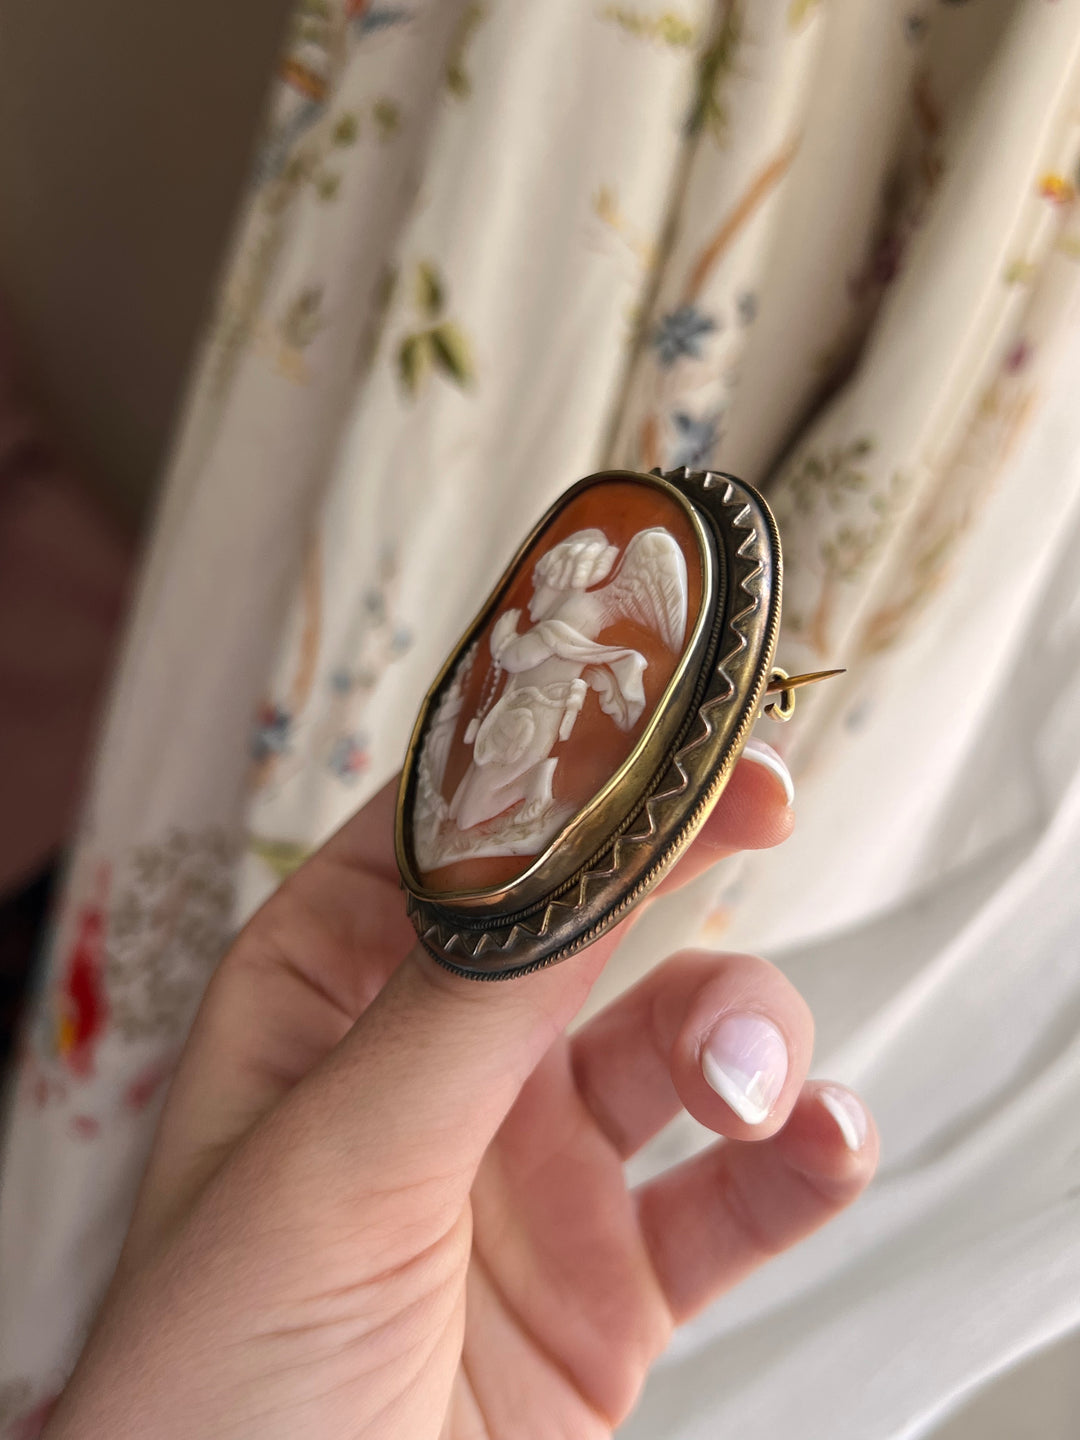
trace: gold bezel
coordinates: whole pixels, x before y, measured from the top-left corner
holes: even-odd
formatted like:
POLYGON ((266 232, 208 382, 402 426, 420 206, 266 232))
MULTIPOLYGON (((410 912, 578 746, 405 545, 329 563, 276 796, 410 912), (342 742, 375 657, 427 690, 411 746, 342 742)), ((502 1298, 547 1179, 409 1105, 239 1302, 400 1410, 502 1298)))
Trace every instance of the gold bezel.
POLYGON ((697 832, 723 790, 759 710, 771 667, 779 621, 782 563, 776 526, 762 497, 732 476, 682 470, 665 475, 606 470, 584 478, 563 494, 530 533, 430 688, 413 730, 397 800, 396 847, 409 910, 425 948, 444 965, 473 978, 507 978, 555 962, 592 941, 624 915, 656 884, 697 832), (566 503, 585 488, 610 479, 646 483, 678 500, 693 522, 703 566, 702 602, 694 633, 644 735, 616 773, 520 877, 505 885, 486 891, 432 892, 419 883, 411 860, 411 820, 417 758, 428 721, 461 656, 490 619, 529 548, 566 503))

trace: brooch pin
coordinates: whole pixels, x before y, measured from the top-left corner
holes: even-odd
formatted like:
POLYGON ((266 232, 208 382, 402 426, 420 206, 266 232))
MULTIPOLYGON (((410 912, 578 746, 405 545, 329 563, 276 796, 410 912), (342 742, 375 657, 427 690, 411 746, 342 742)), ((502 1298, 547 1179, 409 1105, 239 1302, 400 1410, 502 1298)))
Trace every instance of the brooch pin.
POLYGON ((410 914, 424 947, 444 966, 474 979, 509 978, 557 961, 592 941, 627 914, 669 870, 718 801, 760 711, 789 720, 798 687, 840 671, 790 677, 772 666, 780 615, 782 562, 776 525, 762 496, 732 476, 683 469, 665 474, 611 471, 589 476, 565 491, 528 537, 427 693, 413 732, 399 789, 395 845, 410 914))

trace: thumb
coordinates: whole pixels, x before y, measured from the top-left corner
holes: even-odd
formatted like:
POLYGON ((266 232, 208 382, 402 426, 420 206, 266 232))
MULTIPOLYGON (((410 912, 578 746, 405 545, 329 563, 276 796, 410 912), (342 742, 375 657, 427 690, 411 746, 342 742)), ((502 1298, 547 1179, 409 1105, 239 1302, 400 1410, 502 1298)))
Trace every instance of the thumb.
POLYGON ((461 1205, 486 1149, 532 1070, 582 1005, 618 938, 611 932, 588 949, 558 965, 514 980, 479 983, 444 970, 417 946, 333 1052, 287 1098, 274 1120, 289 1127, 290 1139, 275 1139, 276 1152, 296 1156, 325 1198, 334 1193, 351 1206, 372 1180, 387 1197, 434 1182, 442 1187, 448 1204, 461 1205))

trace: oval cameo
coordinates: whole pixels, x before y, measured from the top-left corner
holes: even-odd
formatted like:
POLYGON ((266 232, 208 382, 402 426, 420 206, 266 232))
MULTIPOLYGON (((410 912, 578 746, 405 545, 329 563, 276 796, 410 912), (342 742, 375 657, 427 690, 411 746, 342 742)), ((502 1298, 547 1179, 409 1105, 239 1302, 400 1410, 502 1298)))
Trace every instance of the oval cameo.
POLYGON ((717 750, 719 708, 738 711, 732 660, 761 680, 771 659, 773 571, 778 582, 778 547, 762 501, 728 477, 650 476, 610 471, 578 483, 557 502, 526 541, 438 678, 420 713, 403 777, 398 810, 398 856, 414 919, 428 949, 451 968, 485 976, 515 974, 569 953, 622 915, 674 859, 673 832, 698 826, 693 811, 704 797, 679 761, 688 741, 709 752, 707 779, 716 780, 724 746, 717 750), (716 668, 735 591, 758 634, 750 646, 745 623, 726 667, 716 668), (674 765, 678 794, 661 805, 664 783, 674 765), (749 535, 735 533, 739 511, 749 535))

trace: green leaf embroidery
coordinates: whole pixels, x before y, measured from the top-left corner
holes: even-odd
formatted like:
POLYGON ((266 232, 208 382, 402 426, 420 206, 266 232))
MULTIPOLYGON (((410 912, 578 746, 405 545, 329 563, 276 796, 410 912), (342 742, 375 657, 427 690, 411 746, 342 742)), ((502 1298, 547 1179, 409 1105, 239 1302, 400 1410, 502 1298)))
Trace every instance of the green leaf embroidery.
POLYGON ((405 388, 412 397, 416 395, 425 377, 432 367, 433 357, 430 332, 422 332, 408 336, 402 341, 398 354, 398 367, 401 380, 405 388))
POLYGON ((690 134, 696 134, 704 129, 709 130, 717 142, 722 144, 727 139, 728 109, 724 92, 727 80, 734 68, 735 60, 742 38, 742 14, 736 0, 729 0, 718 31, 700 57, 697 90, 687 125, 690 134))
POLYGON ((252 853, 264 861, 279 880, 285 880, 300 867, 312 852, 312 847, 302 842, 284 839, 264 838, 252 834, 249 838, 249 847, 252 853))
POLYGON ((434 321, 441 314, 445 301, 445 292, 442 280, 435 266, 428 262, 421 262, 417 268, 415 297, 417 306, 423 316, 434 321))
POLYGON ((335 145, 342 146, 352 146, 356 141, 359 134, 359 119, 353 112, 345 112, 337 120, 334 126, 332 138, 335 145))
POLYGON ((466 53, 473 34, 485 17, 485 6, 476 0, 464 8, 454 39, 451 44, 446 71, 446 84, 451 93, 459 99, 466 99, 471 94, 472 82, 466 67, 466 53))
POLYGON ((422 324, 402 339, 397 353, 398 373, 403 386, 409 396, 415 398, 432 370, 463 388, 472 383, 474 372, 471 344, 465 333, 454 320, 443 318, 447 304, 447 287, 436 265, 428 261, 417 263, 412 281, 413 299, 422 324))
POLYGON ((283 181, 290 187, 298 184, 310 176, 314 163, 313 158, 307 151, 299 151, 291 156, 282 174, 283 181))
POLYGON ((379 133, 379 139, 384 142, 390 139, 397 133, 401 123, 401 113, 398 105, 389 99, 384 97, 375 101, 372 110, 372 116, 379 133))
POLYGON ((304 349, 312 342, 324 323, 322 313, 323 285, 310 285, 301 289, 284 313, 281 324, 281 334, 286 343, 298 349, 304 349))
POLYGON ((647 14, 628 6, 610 3, 602 12, 602 17, 634 37, 655 40, 668 47, 682 49, 694 47, 697 37, 696 27, 678 12, 668 9, 657 15, 647 14))
POLYGON ((454 322, 445 321, 429 333, 436 365, 460 386, 466 386, 472 382, 474 376, 470 345, 464 334, 454 322))
POLYGON ((810 17, 819 4, 821 0, 791 0, 788 10, 787 21, 788 27, 792 30, 799 30, 810 17))

